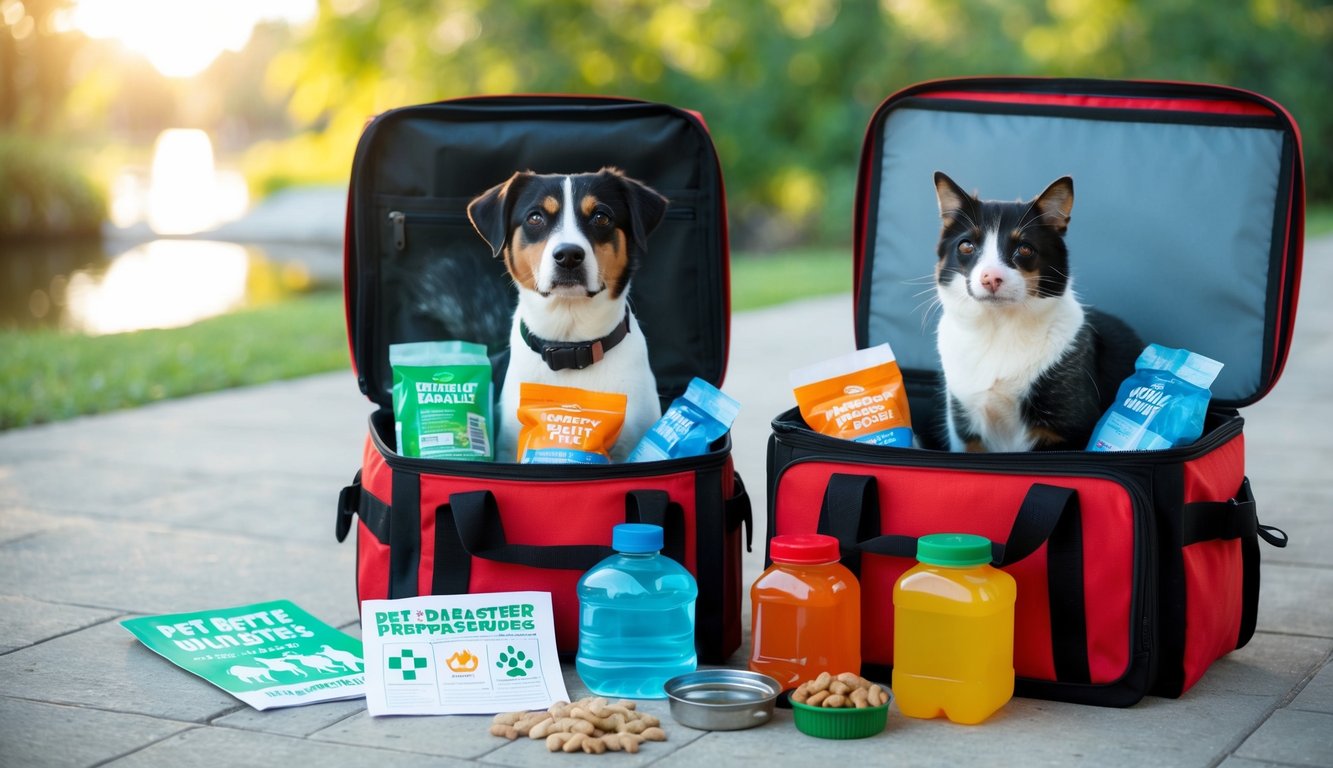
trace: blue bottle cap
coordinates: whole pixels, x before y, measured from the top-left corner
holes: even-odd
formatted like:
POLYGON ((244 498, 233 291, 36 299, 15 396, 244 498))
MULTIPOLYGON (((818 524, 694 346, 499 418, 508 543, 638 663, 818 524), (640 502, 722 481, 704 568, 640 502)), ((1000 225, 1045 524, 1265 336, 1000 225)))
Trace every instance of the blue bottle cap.
POLYGON ((932 534, 920 537, 917 543, 917 560, 923 563, 948 567, 968 567, 990 563, 992 559, 992 543, 985 537, 968 534, 932 534))
POLYGON ((664 541, 664 533, 661 527, 656 525, 636 523, 617 524, 613 529, 612 547, 619 552, 628 553, 648 553, 661 551, 664 541))

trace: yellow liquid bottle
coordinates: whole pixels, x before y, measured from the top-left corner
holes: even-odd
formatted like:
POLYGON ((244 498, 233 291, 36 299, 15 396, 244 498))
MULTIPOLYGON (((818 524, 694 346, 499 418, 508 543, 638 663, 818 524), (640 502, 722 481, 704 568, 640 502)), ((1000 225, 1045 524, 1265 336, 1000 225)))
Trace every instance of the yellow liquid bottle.
POLYGON ((905 573, 894 587, 894 649, 891 687, 898 707, 905 716, 928 719, 943 715, 955 723, 976 724, 988 718, 1012 697, 1014 686, 1013 645, 1016 584, 1010 575, 990 566, 992 544, 983 537, 964 534, 935 534, 918 540, 918 564, 905 573))

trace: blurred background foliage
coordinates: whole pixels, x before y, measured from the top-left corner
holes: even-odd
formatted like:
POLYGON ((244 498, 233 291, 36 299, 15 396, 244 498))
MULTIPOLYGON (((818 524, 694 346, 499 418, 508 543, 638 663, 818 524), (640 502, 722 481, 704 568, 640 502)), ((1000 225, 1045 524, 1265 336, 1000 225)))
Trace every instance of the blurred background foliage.
MULTIPOLYGON (((345 183, 357 137, 368 117, 395 106, 473 94, 524 92, 601 93, 668 102, 704 113, 723 161, 737 246, 762 249, 802 242, 847 242, 858 154, 868 117, 885 96, 916 81, 947 76, 998 74, 1186 80, 1226 84, 1261 92, 1284 104, 1302 125, 1311 201, 1333 201, 1333 3, 1322 0, 675 0, 321 0, 314 18, 303 24, 262 23, 241 51, 225 53, 193 79, 169 78, 110 42, 87 38, 66 22, 72 0, 0 0, 0 160, 26 155, 42 163, 91 170, 95 179, 144 155, 159 129, 174 126, 205 128, 212 135, 221 160, 242 168, 256 196, 297 183, 345 183), (34 141, 59 150, 38 152, 34 141)), ((48 174, 53 184, 69 175, 67 167, 48 174)))

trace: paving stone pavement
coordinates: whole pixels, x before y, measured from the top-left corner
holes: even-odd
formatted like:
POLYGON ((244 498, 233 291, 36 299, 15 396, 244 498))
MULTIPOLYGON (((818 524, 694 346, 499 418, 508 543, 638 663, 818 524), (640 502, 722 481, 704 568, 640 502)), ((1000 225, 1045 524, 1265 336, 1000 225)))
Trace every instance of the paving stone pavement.
MULTIPOLYGON (((359 700, 259 712, 160 658, 135 641, 117 622, 127 617, 287 598, 349 633, 357 634, 353 545, 333 541, 334 501, 359 464, 368 406, 348 371, 182 399, 132 410, 0 434, 0 766, 188 766, 314 764, 325 766, 544 766, 584 759, 549 755, 540 743, 490 738, 485 717, 369 718, 359 700)), ((1017 698, 981 727, 907 719, 891 708, 888 728, 877 737, 851 742, 819 742, 799 734, 783 710, 771 724, 750 731, 705 733, 671 723, 663 701, 642 705, 667 720, 671 741, 600 759, 619 765, 809 765, 820 758, 860 765, 1180 766, 1185 767, 1333 766, 1333 491, 1323 477, 1333 448, 1333 303, 1322 301, 1321 288, 1333 283, 1333 237, 1311 242, 1306 251, 1305 296, 1285 377, 1266 400, 1246 410, 1247 461, 1263 522, 1286 529, 1292 544, 1282 551, 1264 545, 1258 632, 1249 645, 1217 662, 1198 685, 1177 701, 1150 697, 1134 707, 1116 710, 1017 698)), ((733 317, 731 362, 725 388, 744 404, 734 435, 736 464, 754 498, 758 541, 763 541, 765 448, 771 417, 791 406, 786 371, 853 348, 850 298, 808 300, 733 317)), ((746 584, 760 572, 761 547, 745 559, 746 584)), ((571 696, 585 693, 571 667, 565 673, 571 696)))

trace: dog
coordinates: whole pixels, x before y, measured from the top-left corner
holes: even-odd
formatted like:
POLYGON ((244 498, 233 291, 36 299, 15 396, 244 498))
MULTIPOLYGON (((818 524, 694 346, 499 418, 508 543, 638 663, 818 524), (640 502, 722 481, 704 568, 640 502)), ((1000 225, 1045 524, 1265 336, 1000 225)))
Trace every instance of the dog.
POLYGON ((646 252, 647 239, 664 217, 668 202, 661 194, 610 166, 597 172, 566 175, 522 171, 470 201, 466 212, 475 229, 505 265, 519 293, 510 335, 510 359, 501 389, 497 458, 516 455, 519 429, 517 418, 520 382, 532 382, 625 394, 628 399, 624 424, 610 459, 622 462, 661 414, 661 404, 644 337, 628 302, 630 281, 646 252))

